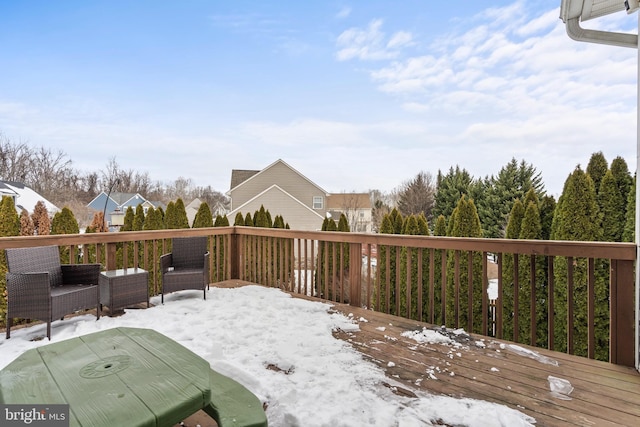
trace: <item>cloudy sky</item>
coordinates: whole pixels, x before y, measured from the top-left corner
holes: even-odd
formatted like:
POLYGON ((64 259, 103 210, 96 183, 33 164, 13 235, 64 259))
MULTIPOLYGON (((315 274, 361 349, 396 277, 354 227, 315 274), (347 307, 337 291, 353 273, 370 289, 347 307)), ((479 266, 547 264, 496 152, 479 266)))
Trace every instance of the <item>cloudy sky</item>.
MULTIPOLYGON (((147 172, 154 181, 170 182, 181 176, 226 193, 232 169, 262 169, 280 158, 329 192, 380 190, 390 191, 423 171, 435 175, 459 164, 477 178, 495 174, 512 158, 527 161, 539 170, 550 194, 559 195, 566 178, 579 163, 584 169, 592 152, 602 151, 609 162, 618 155, 624 157, 633 172, 636 167, 637 50, 571 41, 559 16, 560 0, 398 1, 283 1, 243 0, 125 1, 27 0, 0 4, 0 132, 12 141, 62 150, 80 171, 102 171, 113 157, 123 169, 147 172)), ((637 32, 638 16, 620 12, 589 24, 602 29, 637 32)))

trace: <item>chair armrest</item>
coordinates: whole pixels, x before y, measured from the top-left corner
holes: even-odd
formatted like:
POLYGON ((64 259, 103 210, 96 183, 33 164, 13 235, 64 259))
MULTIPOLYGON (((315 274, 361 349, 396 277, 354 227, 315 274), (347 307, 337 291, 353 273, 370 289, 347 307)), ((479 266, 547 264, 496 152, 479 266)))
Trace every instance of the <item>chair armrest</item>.
POLYGON ((34 305, 49 304, 51 291, 49 277, 49 273, 45 272, 23 273, 11 273, 6 273, 7 295, 7 300, 13 305, 34 305))
POLYGON ((172 265, 173 264, 172 253, 165 253, 167 254, 163 254, 160 258, 160 261, 161 273, 165 273, 172 265))
POLYGON ((67 264, 61 265, 63 279, 62 284, 85 285, 98 285, 99 281, 99 276, 101 269, 101 264, 97 263, 92 264, 67 264))
POLYGON ((207 251, 204 255, 204 273, 207 280, 208 283, 210 279, 210 253, 207 251))

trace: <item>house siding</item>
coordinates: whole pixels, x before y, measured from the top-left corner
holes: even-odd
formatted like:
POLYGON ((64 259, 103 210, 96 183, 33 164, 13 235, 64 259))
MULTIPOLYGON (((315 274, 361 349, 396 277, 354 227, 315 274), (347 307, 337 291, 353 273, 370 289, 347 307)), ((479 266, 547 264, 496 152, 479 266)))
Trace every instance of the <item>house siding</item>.
POLYGON ((322 224, 324 217, 293 198, 281 189, 275 186, 269 189, 230 213, 232 222, 239 211, 245 217, 248 212, 252 215, 263 206, 265 210, 268 210, 272 218, 278 215, 282 216, 286 224, 289 224, 290 229, 315 231, 321 229, 322 224))

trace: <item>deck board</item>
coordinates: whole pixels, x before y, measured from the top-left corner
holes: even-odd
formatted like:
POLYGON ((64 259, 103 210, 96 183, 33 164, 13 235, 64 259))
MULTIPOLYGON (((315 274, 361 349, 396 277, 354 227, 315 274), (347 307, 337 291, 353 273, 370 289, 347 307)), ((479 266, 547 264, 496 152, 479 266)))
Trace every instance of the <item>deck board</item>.
POLYGON ((451 396, 479 399, 509 406, 535 418, 538 426, 577 425, 617 426, 626 425, 631 426, 640 425, 640 374, 633 369, 523 345, 517 345, 557 362, 557 366, 510 351, 512 343, 471 334, 468 341, 457 345, 420 343, 401 334, 407 331, 418 331, 425 327, 433 330, 431 325, 336 303, 335 310, 367 322, 359 322, 359 332, 336 331, 335 336, 349 342, 367 359, 371 360, 384 370, 387 376, 403 384, 407 389, 451 396), (574 388, 569 400, 561 400, 551 394, 548 379, 549 375, 568 380, 574 388))
MULTIPOLYGON (((334 336, 350 343, 367 360, 371 361, 384 370, 389 380, 388 385, 398 393, 409 397, 419 392, 463 398, 478 399, 504 405, 520 411, 536 419, 536 426, 640 426, 640 374, 635 369, 478 335, 459 336, 457 345, 420 343, 401 334, 408 331, 420 331, 424 328, 435 329, 433 325, 334 302, 332 309, 352 318, 360 324, 358 332, 335 331, 334 336), (549 375, 568 380, 574 388, 567 401, 551 395, 548 379, 549 375), (540 358, 530 358, 513 351, 513 344, 536 353, 540 358), (544 356, 558 365, 540 362, 544 356)), ((229 281, 214 286, 235 287, 250 283, 235 281, 229 281)), ((292 296, 316 301, 322 300, 293 293, 292 296)))

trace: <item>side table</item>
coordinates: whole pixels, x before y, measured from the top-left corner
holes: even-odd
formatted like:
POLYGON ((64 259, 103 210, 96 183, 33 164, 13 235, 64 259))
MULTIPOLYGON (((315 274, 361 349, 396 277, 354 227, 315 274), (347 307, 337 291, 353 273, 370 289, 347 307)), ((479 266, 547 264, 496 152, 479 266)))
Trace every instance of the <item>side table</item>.
POLYGON ((128 268, 124 269, 110 270, 101 272, 99 279, 100 293, 100 306, 104 305, 108 306, 111 313, 129 306, 144 302, 149 306, 148 277, 148 271, 138 268, 128 268))

